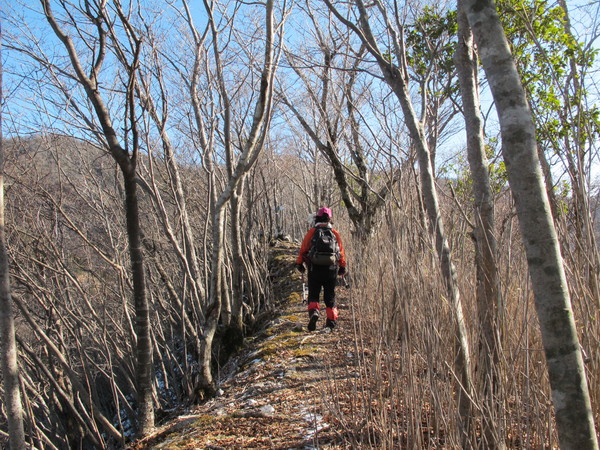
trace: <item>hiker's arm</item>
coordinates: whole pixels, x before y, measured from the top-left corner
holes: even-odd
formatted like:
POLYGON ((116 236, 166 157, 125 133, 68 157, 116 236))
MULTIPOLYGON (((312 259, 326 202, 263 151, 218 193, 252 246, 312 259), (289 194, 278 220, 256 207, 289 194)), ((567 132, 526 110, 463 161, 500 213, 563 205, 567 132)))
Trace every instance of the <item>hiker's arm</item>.
POLYGON ((303 240, 296 262, 296 264, 301 264, 304 262, 308 262, 306 257, 310 249, 312 237, 314 233, 314 228, 311 228, 306 234, 303 240))
POLYGON ((339 247, 340 255, 340 259, 338 263, 340 267, 346 267, 346 263, 347 264, 344 250, 341 237, 339 233, 335 230, 332 230, 336 237, 339 247))

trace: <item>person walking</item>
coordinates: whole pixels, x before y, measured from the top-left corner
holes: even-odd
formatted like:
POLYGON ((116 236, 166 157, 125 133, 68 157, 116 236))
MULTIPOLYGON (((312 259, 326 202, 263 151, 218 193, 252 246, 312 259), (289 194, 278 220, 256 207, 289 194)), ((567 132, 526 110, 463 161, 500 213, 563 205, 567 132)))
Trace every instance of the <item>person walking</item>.
POLYGON ((326 321, 325 326, 331 329, 335 328, 338 317, 338 311, 335 305, 335 288, 338 275, 344 276, 347 264, 340 234, 332 226, 332 212, 330 208, 321 207, 315 217, 315 225, 308 230, 302 242, 296 261, 296 269, 303 274, 308 268, 308 311, 309 321, 307 327, 309 331, 314 331, 320 316, 320 308, 319 301, 321 290, 323 290, 323 297, 326 308, 326 321))

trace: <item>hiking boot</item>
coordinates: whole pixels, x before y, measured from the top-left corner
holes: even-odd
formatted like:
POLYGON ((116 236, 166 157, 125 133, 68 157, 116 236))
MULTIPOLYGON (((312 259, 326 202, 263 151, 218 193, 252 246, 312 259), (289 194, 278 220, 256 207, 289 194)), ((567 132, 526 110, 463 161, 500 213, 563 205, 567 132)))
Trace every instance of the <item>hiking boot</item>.
POLYGON ((330 329, 333 330, 336 326, 336 321, 328 318, 326 321, 325 327, 330 329))
POLYGON ((307 327, 309 331, 314 331, 316 328, 316 324, 319 318, 319 314, 318 310, 314 310, 309 313, 309 322, 307 327))

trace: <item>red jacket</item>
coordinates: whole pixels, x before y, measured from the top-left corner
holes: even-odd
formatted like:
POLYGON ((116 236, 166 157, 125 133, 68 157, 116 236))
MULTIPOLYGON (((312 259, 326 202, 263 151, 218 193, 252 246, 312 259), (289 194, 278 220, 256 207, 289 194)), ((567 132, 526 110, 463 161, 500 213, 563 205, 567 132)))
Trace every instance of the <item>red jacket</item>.
MULTIPOLYGON (((302 264, 303 262, 310 263, 308 256, 311 246, 311 242, 315 231, 315 227, 313 227, 308 230, 302 242, 300 250, 296 262, 298 264, 302 264)), ((340 258, 337 264, 341 267, 346 267, 346 261, 345 254, 340 235, 336 230, 332 228, 332 232, 333 232, 337 240, 339 246, 340 258)), ((327 227, 330 224, 324 223, 317 223, 316 226, 323 226, 327 227)))

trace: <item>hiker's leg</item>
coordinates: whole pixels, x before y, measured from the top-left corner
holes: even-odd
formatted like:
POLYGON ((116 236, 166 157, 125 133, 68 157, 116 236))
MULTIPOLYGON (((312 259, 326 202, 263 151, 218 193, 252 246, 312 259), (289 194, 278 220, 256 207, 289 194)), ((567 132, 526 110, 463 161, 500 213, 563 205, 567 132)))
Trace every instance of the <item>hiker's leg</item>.
POLYGON ((308 275, 308 314, 309 318, 308 327, 308 331, 314 331, 319 317, 319 299, 322 286, 321 280, 318 273, 310 267, 308 275))
POLYGON ((334 271, 328 270, 328 273, 323 278, 324 301, 327 308, 335 308, 335 298, 336 276, 336 272, 334 271))
POLYGON ((326 326, 331 328, 335 327, 338 316, 338 311, 335 305, 335 297, 336 275, 337 275, 335 271, 329 271, 331 272, 326 279, 323 284, 324 294, 324 301, 326 306, 326 310, 327 316, 326 326))
POLYGON ((322 286, 320 278, 318 272, 311 268, 308 272, 308 297, 307 299, 309 315, 312 310, 319 310, 319 299, 321 291, 322 286))

